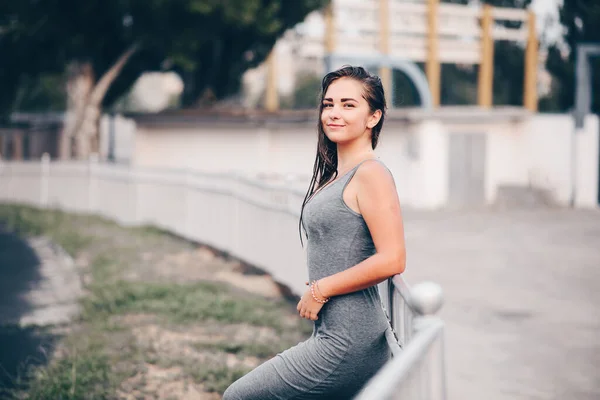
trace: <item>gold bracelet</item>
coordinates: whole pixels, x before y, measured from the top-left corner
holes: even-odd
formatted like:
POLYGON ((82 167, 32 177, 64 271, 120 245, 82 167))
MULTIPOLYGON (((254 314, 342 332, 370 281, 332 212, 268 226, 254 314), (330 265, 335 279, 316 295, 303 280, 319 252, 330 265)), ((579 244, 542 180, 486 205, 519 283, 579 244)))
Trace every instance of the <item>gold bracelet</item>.
POLYGON ((315 294, 314 288, 316 285, 318 290, 318 285, 317 281, 313 281, 310 286, 311 294, 314 300, 319 303, 322 304, 324 304, 328 302, 330 298, 326 298, 323 296, 324 300, 319 299, 315 294))
POLYGON ((321 298, 329 300, 328 299, 330 298, 328 298, 322 294, 322 293, 319 286, 318 285, 318 281, 319 280, 315 281, 315 286, 317 291, 321 298))

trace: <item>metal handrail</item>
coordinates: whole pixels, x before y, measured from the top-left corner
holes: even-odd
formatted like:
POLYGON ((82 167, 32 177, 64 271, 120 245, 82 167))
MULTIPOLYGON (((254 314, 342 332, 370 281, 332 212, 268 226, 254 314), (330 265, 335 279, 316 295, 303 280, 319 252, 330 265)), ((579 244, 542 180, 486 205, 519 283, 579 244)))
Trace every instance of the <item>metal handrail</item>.
POLYGON ((402 350, 371 379, 355 399, 360 400, 410 399, 419 400, 423 399, 442 400, 446 399, 445 371, 443 341, 443 321, 434 315, 442 307, 443 299, 441 287, 433 282, 423 282, 411 288, 400 275, 396 275, 379 285, 383 305, 388 312, 391 324, 395 331, 402 350))
POLYGON ((436 397, 430 396, 424 397, 428 399, 445 399, 445 384, 443 376, 443 357, 440 361, 441 382, 436 385, 415 388, 409 381, 411 374, 419 373, 419 368, 436 342, 442 337, 444 325, 439 318, 428 322, 427 326, 421 329, 402 351, 401 356, 393 359, 380 370, 368 383, 354 400, 383 400, 399 398, 403 399, 420 400, 419 392, 439 392, 436 397), (411 397, 406 397, 406 392, 412 393, 411 397), (414 397, 415 393, 419 397, 414 397))

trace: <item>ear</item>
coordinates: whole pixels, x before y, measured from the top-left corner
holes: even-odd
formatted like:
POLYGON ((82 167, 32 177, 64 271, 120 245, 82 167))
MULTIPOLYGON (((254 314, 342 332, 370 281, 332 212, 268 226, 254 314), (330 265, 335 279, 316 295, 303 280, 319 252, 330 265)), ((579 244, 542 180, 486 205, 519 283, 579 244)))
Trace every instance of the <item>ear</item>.
POLYGON ((381 110, 377 110, 368 118, 367 122, 367 126, 370 130, 371 129, 376 126, 379 122, 381 118, 382 114, 381 110))

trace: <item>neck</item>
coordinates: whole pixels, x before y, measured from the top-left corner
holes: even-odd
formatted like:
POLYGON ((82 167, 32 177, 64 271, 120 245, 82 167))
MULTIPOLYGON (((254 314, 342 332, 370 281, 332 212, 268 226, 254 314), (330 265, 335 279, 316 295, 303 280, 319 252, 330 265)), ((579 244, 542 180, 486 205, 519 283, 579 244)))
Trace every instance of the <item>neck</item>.
POLYGON ((337 145, 337 167, 338 173, 342 173, 347 170, 350 169, 363 160, 375 157, 375 153, 371 146, 370 140, 367 144, 366 142, 357 140, 357 141, 337 145))

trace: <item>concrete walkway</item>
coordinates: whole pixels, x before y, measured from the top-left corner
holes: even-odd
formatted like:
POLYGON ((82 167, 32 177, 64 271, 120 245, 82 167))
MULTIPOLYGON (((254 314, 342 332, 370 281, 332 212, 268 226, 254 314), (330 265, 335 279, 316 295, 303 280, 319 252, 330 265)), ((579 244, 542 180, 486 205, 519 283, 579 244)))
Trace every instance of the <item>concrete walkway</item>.
POLYGON ((0 232, 0 325, 16 325, 25 326, 36 325, 40 326, 67 323, 78 313, 77 301, 83 294, 80 278, 72 258, 60 247, 43 237, 26 239, 19 238, 14 235, 0 232))
POLYGON ((3 398, 3 389, 12 387, 18 375, 23 374, 27 365, 47 363, 51 349, 58 339, 56 335, 44 329, 45 326, 67 323, 78 313, 77 299, 82 295, 82 287, 73 261, 64 251, 45 238, 33 238, 25 240, 0 230, 0 398, 3 398))
POLYGON ((432 280, 441 284, 445 292, 445 304, 441 314, 446 323, 446 352, 450 400, 526 400, 541 399, 600 400, 600 211, 545 210, 452 212, 448 211, 431 213, 405 212, 405 227, 407 239, 408 263, 405 277, 412 285, 424 280, 432 280))

